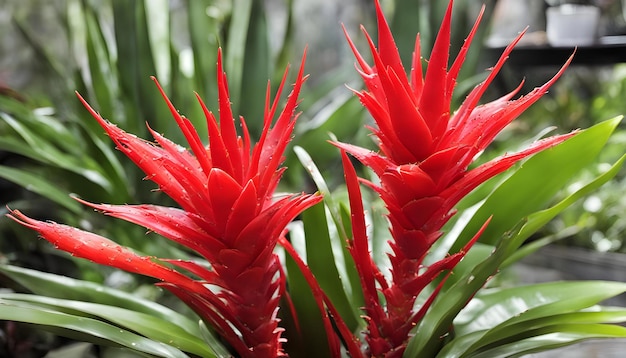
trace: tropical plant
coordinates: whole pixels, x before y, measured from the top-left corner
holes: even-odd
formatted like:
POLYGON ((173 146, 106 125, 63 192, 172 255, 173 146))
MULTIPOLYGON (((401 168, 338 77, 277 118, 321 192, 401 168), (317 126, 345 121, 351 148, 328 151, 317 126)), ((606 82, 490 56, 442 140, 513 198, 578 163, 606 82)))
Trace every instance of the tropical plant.
MULTIPOLYGON (((211 108, 216 106, 217 88, 212 80, 216 74, 215 63, 218 45, 225 46, 224 64, 231 76, 230 96, 243 106, 233 111, 252 117, 263 116, 264 93, 268 78, 280 79, 292 42, 292 3, 285 3, 285 36, 269 43, 270 37, 264 4, 256 1, 238 1, 234 12, 234 1, 190 1, 177 4, 167 1, 97 1, 68 0, 58 4, 55 14, 61 29, 59 44, 66 45, 62 57, 29 23, 28 13, 15 14, 12 21, 33 50, 34 56, 49 73, 54 87, 49 89, 49 98, 27 98, 23 101, 8 97, 0 97, 0 149, 17 159, 10 165, 0 165, 0 177, 24 188, 27 194, 11 196, 5 204, 27 211, 34 216, 89 228, 148 254, 160 256, 179 256, 185 254, 157 240, 141 240, 143 233, 140 227, 119 222, 115 224, 72 199, 66 193, 89 198, 96 202, 123 203, 134 202, 171 203, 150 190, 141 171, 121 160, 121 154, 101 136, 102 128, 69 95, 76 90, 118 124, 142 137, 149 135, 145 122, 156 130, 171 133, 174 140, 184 139, 167 116, 167 109, 153 89, 149 76, 156 74, 172 99, 192 119, 202 118, 202 110, 186 96, 194 90, 208 101, 211 108), (50 181, 41 178, 58 178, 50 181)), ((33 246, 14 228, 3 225, 0 229, 9 240, 4 253, 12 256, 23 247, 33 246)), ((81 270, 72 274, 77 277, 105 280, 108 274, 76 260, 61 257, 66 266, 80 265, 81 270)), ((21 259, 13 262, 58 273, 57 255, 38 248, 43 259, 36 266, 21 259)), ((252 120, 250 129, 255 139, 262 129, 252 120)), ((194 125, 201 134, 207 131, 203 122, 194 125)))
POLYGON ((509 45, 485 81, 478 85, 454 113, 450 108, 456 81, 481 17, 448 69, 453 3, 449 3, 423 76, 419 36, 408 76, 379 3, 375 1, 378 24, 378 44, 365 33, 375 66, 369 65, 348 37, 367 88, 355 93, 377 124, 371 128, 380 152, 333 140, 340 149, 346 186, 331 190, 305 149, 294 147, 298 157, 310 174, 320 194, 279 194, 276 190, 284 170, 280 167, 297 118, 295 110, 304 77, 302 64, 283 110, 278 114, 279 93, 272 102, 267 90, 261 135, 255 145, 242 118, 236 127, 220 53, 217 57, 219 123, 200 99, 200 107, 207 124, 207 147, 189 119, 179 114, 157 82, 157 88, 191 149, 181 147, 149 128, 157 144, 142 140, 105 120, 80 97, 90 113, 115 143, 179 208, 145 204, 127 205, 94 204, 78 198, 79 202, 112 216, 141 225, 183 246, 186 254, 181 258, 160 258, 144 255, 96 234, 57 223, 35 220, 14 209, 8 216, 72 255, 157 279, 157 285, 174 293, 196 313, 187 315, 100 285, 5 265, 0 271, 32 294, 0 293, 2 319, 31 323, 98 344, 108 344, 150 356, 255 357, 297 356, 456 357, 510 357, 553 348, 590 338, 626 337, 626 329, 614 323, 626 322, 626 309, 597 306, 602 301, 626 291, 625 282, 562 282, 501 288, 490 283, 492 276, 543 245, 543 240, 524 245, 527 238, 569 206, 614 177, 626 159, 626 154, 572 192, 553 200, 578 172, 593 164, 621 119, 613 119, 583 130, 538 140, 522 149, 488 161, 478 157, 501 130, 541 97, 563 72, 567 64, 547 84, 515 100, 518 90, 490 103, 477 104, 518 40, 509 45), (524 163, 505 178, 494 178, 523 159, 524 163), (362 163, 360 179, 346 152, 362 163), (374 190, 362 192, 360 182, 374 190))

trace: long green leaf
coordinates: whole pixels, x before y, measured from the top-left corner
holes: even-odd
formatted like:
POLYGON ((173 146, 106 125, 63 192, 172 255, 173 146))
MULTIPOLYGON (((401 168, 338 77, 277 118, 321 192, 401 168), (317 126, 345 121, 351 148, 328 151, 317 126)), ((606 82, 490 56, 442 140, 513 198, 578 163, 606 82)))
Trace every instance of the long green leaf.
POLYGON ((229 77, 229 93, 233 108, 233 114, 236 115, 240 112, 239 106, 241 105, 241 94, 244 78, 244 63, 247 49, 246 45, 248 34, 250 21, 252 14, 253 0, 233 0, 231 18, 228 34, 228 48, 225 49, 224 58, 224 68, 229 77))
POLYGON ((594 308, 593 310, 560 314, 552 314, 538 318, 525 320, 515 323, 511 323, 510 320, 489 330, 474 331, 466 334, 456 334, 455 338, 451 341, 438 353, 437 357, 454 358, 467 356, 480 350, 488 349, 487 347, 506 344, 516 341, 521 341, 528 337, 528 331, 535 330, 555 325, 568 324, 595 324, 618 323, 626 321, 626 310, 622 309, 602 309, 594 308))
POLYGON ((80 204, 67 195, 65 191, 61 190, 55 185, 51 183, 40 175, 22 170, 10 167, 0 165, 0 177, 22 186, 28 190, 47 198, 60 205, 77 214, 82 211, 80 204))
POLYGON ((626 337, 626 328, 620 326, 599 324, 562 324, 546 327, 539 330, 528 332, 530 338, 506 344, 500 345, 472 356, 472 358, 501 358, 520 357, 527 354, 558 348, 587 339, 598 338, 622 338, 626 337))
MULTIPOLYGON (((507 256, 500 268, 506 267, 537 250, 547 243, 554 241, 560 236, 547 240, 539 241, 535 241, 527 245, 520 247, 524 241, 564 210, 581 198, 587 195, 601 186, 613 178, 618 174, 626 158, 626 154, 611 167, 606 171, 555 205, 547 209, 530 214, 527 218, 524 218, 524 224, 518 234, 512 238, 512 243, 506 256, 507 256)), ((448 279, 447 286, 448 287, 459 280, 465 279, 463 273, 469 271, 483 260, 489 256, 494 248, 492 245, 478 243, 473 247, 462 261, 457 266, 454 270, 454 274, 448 279)), ((436 257, 443 257, 439 251, 436 257)))
POLYGON ((486 200, 466 226, 453 246, 450 252, 458 252, 473 236, 489 217, 493 216, 489 225, 481 236, 481 242, 492 244, 498 241, 501 236, 523 218, 545 206, 557 192, 566 186, 576 174, 593 162, 621 120, 621 116, 601 123, 582 131, 568 140, 554 147, 538 153, 526 161, 523 166, 497 188, 486 200))
POLYGON ((171 358, 175 357, 180 358, 188 358, 188 355, 177 349, 162 342, 158 342, 144 337, 121 328, 101 321, 77 315, 72 315, 56 311, 47 310, 39 308, 34 308, 29 304, 24 302, 16 301, 0 300, 0 317, 5 320, 15 321, 29 323, 44 326, 56 327, 83 333, 98 339, 97 342, 104 340, 108 341, 112 344, 125 346, 133 350, 147 353, 161 357, 171 358))
MULTIPOLYGON (((310 287, 303 275, 298 266, 289 255, 285 255, 285 269, 287 276, 287 284, 289 288, 289 297, 295 309, 296 317, 288 317, 292 328, 284 333, 287 339, 286 352, 304 352, 304 357, 323 357, 330 356, 330 349, 328 343, 327 335, 321 314, 310 287)), ((305 248, 305 236, 302 226, 292 223, 290 227, 290 240, 294 248, 297 250, 300 257, 306 257, 305 248)), ((287 305, 281 310, 283 315, 291 313, 287 305)))
POLYGON ((195 1, 187 1, 188 27, 190 39, 193 51, 193 73, 191 73, 195 89, 201 96, 204 100, 209 108, 217 108, 217 91, 216 86, 213 86, 216 75, 216 64, 218 43, 220 38, 219 29, 220 24, 225 16, 222 9, 221 10, 213 0, 197 0, 195 1))
MULTIPOLYGON (((555 205, 547 209, 529 215, 526 223, 520 232, 517 241, 525 240, 546 224, 564 210, 575 202, 603 185, 616 176, 620 171, 626 159, 626 155, 624 155, 612 166, 606 171, 587 184, 570 195, 555 205)), ((538 245, 533 245, 528 249, 523 248, 519 250, 515 247, 515 251, 510 253, 510 257, 502 264, 504 268, 542 247, 538 245)))
POLYGON ((0 265, 0 272, 35 294, 45 296, 96 303, 124 308, 143 313, 169 321, 183 328, 194 335, 199 336, 199 329, 197 323, 171 309, 161 305, 125 292, 91 282, 78 280, 63 276, 51 274, 9 265, 0 265))
POLYGON ((303 213, 302 218, 306 240, 306 254, 308 265, 318 281, 321 287, 331 300, 349 328, 355 330, 358 325, 358 318, 360 314, 357 307, 352 305, 346 293, 346 288, 343 283, 339 272, 336 265, 337 260, 333 252, 332 244, 328 226, 331 225, 327 220, 324 203, 321 203, 310 208, 303 213))
POLYGON ((175 347, 183 351, 206 357, 215 356, 215 354, 201 338, 186 331, 181 327, 173 324, 170 320, 166 320, 147 314, 113 306, 80 301, 60 299, 28 294, 0 293, 0 299, 30 303, 36 308, 49 309, 63 313, 90 318, 94 316, 112 323, 130 331, 135 332, 158 342, 162 342, 175 347))
MULTIPOLYGON (((346 205, 339 200, 335 192, 331 192, 326 182, 319 169, 313 161, 307 151, 300 147, 295 146, 294 151, 299 160, 309 173, 318 190, 324 198, 324 202, 330 213, 330 216, 335 224, 336 232, 331 238, 338 241, 333 244, 341 247, 345 265, 342 271, 347 275, 343 281, 349 283, 351 293, 350 297, 353 307, 362 307, 364 301, 360 284, 360 279, 353 261, 347 249, 346 242, 351 234, 351 221, 349 211, 346 205)), ((307 240, 315 239, 310 237, 307 240)))
MULTIPOLYGON (((265 98, 263 95, 266 91, 268 81, 272 78, 273 67, 269 42, 269 30, 263 1, 252 1, 250 17, 248 21, 247 35, 243 60, 242 75, 240 84, 235 84, 235 89, 239 89, 237 109, 238 107, 238 112, 234 112, 235 115, 240 115, 247 119, 247 125, 253 137, 258 138, 261 134, 263 126, 262 116, 264 112, 265 98)), ((232 47, 237 44, 231 44, 230 39, 226 51, 231 51, 232 47)), ((239 9, 235 8, 237 13, 239 9)))
POLYGON ((552 282, 501 289, 492 289, 479 293, 455 320, 455 330, 461 335, 473 331, 493 328, 497 325, 510 319, 514 319, 512 323, 525 319, 535 318, 547 315, 564 313, 577 311, 584 308, 590 307, 602 301, 626 292, 626 283, 605 281, 568 281, 564 282, 552 282))

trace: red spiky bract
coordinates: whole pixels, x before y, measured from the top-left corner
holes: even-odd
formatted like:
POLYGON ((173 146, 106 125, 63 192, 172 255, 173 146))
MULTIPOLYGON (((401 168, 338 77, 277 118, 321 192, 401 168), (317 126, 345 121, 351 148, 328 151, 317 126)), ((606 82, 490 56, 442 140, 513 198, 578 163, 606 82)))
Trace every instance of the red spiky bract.
POLYGON ((142 226, 193 250, 211 264, 211 269, 189 261, 143 257, 103 237, 63 225, 34 220, 17 211, 11 211, 9 216, 16 221, 39 232, 41 236, 60 249, 95 262, 159 279, 159 285, 174 293, 217 330, 241 357, 275 357, 283 355, 281 332, 277 315, 279 301, 285 286, 279 260, 273 251, 287 224, 304 210, 320 201, 321 196, 300 194, 274 198, 274 191, 285 168, 280 167, 297 118, 296 108, 303 81, 304 57, 293 89, 283 109, 278 113, 279 97, 287 76, 286 70, 275 100, 270 104, 269 85, 264 115, 263 133, 257 144, 251 147, 251 140, 244 121, 240 119, 242 136, 238 135, 230 104, 226 77, 222 69, 221 50, 218 55, 219 122, 198 97, 206 118, 210 143, 206 148, 189 120, 178 113, 157 81, 153 79, 185 137, 191 150, 179 146, 151 129, 156 144, 137 138, 105 120, 78 94, 81 101, 123 153, 133 161, 159 189, 173 199, 181 208, 152 205, 119 205, 97 204, 79 201, 104 213, 142 226), (166 263, 193 274, 192 278, 166 266, 166 263))
POLYGON ((453 1, 449 4, 433 47, 426 72, 423 77, 419 35, 416 40, 410 75, 406 74, 389 27, 379 3, 375 0, 378 25, 378 48, 363 29, 375 65, 369 66, 346 32, 347 40, 355 55, 366 89, 355 93, 378 125, 372 129, 381 152, 375 152, 345 143, 333 143, 373 170, 380 180, 379 186, 361 179, 378 193, 386 205, 391 226, 391 282, 387 282, 372 262, 369 252, 360 197, 359 181, 349 161, 344 158, 344 170, 351 201, 353 234, 350 250, 361 278, 366 305, 365 310, 368 326, 366 337, 371 355, 378 357, 400 357, 405 349, 411 330, 423 316, 439 290, 435 291, 418 310, 414 307, 417 296, 435 279, 452 270, 478 238, 484 227, 463 249, 427 267, 421 265, 431 246, 442 236, 441 229, 454 213, 453 208, 468 193, 482 183, 507 169, 520 160, 569 138, 573 133, 551 137, 537 142, 520 152, 506 155, 469 170, 471 163, 511 121, 541 97, 563 72, 571 60, 546 84, 517 99, 512 100, 521 87, 499 99, 480 106, 478 102, 523 34, 519 35, 506 49, 486 80, 474 88, 458 110, 451 115, 450 107, 456 80, 482 16, 482 10, 457 57, 448 70, 453 1), (385 300, 380 302, 377 290, 381 292, 385 300))

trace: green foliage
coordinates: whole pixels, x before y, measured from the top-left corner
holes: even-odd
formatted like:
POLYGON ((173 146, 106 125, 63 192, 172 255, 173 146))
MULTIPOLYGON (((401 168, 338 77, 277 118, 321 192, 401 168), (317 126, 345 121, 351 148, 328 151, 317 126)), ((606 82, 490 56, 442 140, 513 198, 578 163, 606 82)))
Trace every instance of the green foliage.
POLYGON ((166 307, 121 291, 98 284, 11 266, 1 266, 0 272, 34 294, 30 294, 0 293, 0 315, 5 319, 35 324, 47 329, 56 328, 55 332, 99 344, 122 346, 134 350, 164 357, 187 357, 186 352, 205 357, 216 357, 213 347, 219 351, 225 351, 219 342, 214 340, 207 346, 197 322, 166 307))
MULTIPOLYGON (((473 211, 470 221, 462 224, 464 229, 457 238, 454 232, 442 241, 435 253, 457 252, 471 236, 466 230, 479 222, 483 222, 486 218, 484 213, 489 211, 493 216, 487 231, 481 237, 485 243, 471 250, 468 255, 452 276, 447 289, 445 289, 417 328, 416 334, 409 344, 407 351, 408 356, 417 356, 418 353, 433 356, 439 351, 444 343, 440 338, 459 333, 448 331, 467 302, 472 306, 474 294, 496 273, 499 267, 521 257, 517 251, 526 239, 577 199, 603 184, 616 175, 624 161, 624 156, 612 168, 575 194, 547 210, 538 211, 555 193, 541 193, 534 184, 546 183, 545 168, 550 163, 572 163, 577 161, 582 151, 590 150, 592 141, 598 146, 597 154, 620 120, 611 120, 584 131, 571 139, 553 148, 536 155, 527 161, 507 179, 495 188, 485 201, 481 202, 478 209, 473 211), (542 201, 533 208, 525 212, 521 210, 508 210, 507 207, 527 208, 530 197, 542 201), (557 155, 564 155, 563 161, 553 161, 557 155), (492 198, 505 196, 507 200, 496 200, 492 198), (449 251, 440 246, 447 247, 446 242, 452 246, 449 251), (524 179, 523 185, 518 181, 524 179), (518 182, 517 186, 509 185, 518 182)), ((551 179, 564 182, 569 181, 573 173, 557 178, 553 175, 551 179)), ((545 327, 536 331, 536 336, 550 333, 542 330, 551 324, 547 319, 545 327)), ((501 340, 503 333, 494 328, 493 334, 501 340)), ((606 298, 600 298, 589 305, 598 303, 606 298)), ((578 310, 589 306, 568 308, 578 310)), ((610 296, 621 293, 605 292, 610 296)), ((509 353, 517 353, 514 346, 509 353)), ((555 185, 555 189, 563 186, 555 185)), ((578 170, 584 168, 583 164, 578 170)))
MULTIPOLYGON (((481 290, 483 286, 495 275, 500 267, 507 266, 549 242, 537 242, 526 247, 524 243, 529 237, 565 209, 612 179, 619 172, 626 157, 622 157, 612 166, 548 209, 543 209, 572 178, 593 162, 621 120, 616 118, 583 131, 569 140, 529 159, 503 182, 492 182, 491 194, 475 208, 468 209, 470 221, 460 214, 456 223, 463 231, 452 229, 427 258, 427 262, 433 262, 459 250, 475 232, 477 223, 483 223, 487 215, 495 214, 487 232, 483 233, 484 243, 476 245, 454 271, 441 294, 416 330, 405 355, 409 357, 428 356, 471 356, 475 354, 511 356, 554 348, 589 338, 626 337, 626 331, 618 327, 593 325, 588 332, 581 331, 581 323, 616 323, 624 320, 624 310, 596 309, 599 313, 590 314, 586 310, 606 299, 622 293, 626 288, 623 284, 592 282, 546 284, 505 289, 481 290), (513 307, 539 307, 519 318, 519 312, 514 309, 501 311, 481 302, 482 297, 491 293, 496 297, 507 297, 513 307), (546 181, 546 168, 554 168, 554 163, 569 170, 552 170, 550 181, 546 181), (565 286, 576 292, 566 294, 572 301, 564 301, 560 293, 567 292, 565 286), (489 327, 471 326, 470 322, 485 322, 489 327), (473 307, 489 308, 489 312, 471 311, 473 307), (504 315, 496 319, 490 312, 497 312, 504 315), (541 297, 546 297, 546 301, 537 301, 541 297), (516 294, 523 291, 527 296, 516 294)), ((297 148, 297 152, 304 166, 308 169, 320 192, 325 194, 325 213, 331 215, 332 221, 322 214, 321 204, 306 214, 304 227, 292 232, 294 245, 301 248, 301 254, 310 263, 311 269, 322 286, 326 285, 335 297, 332 301, 340 308, 344 298, 336 290, 355 297, 359 289, 346 280, 350 266, 343 266, 350 259, 342 249, 329 250, 322 245, 325 237, 334 236, 339 241, 344 240, 341 229, 346 217, 341 215, 342 202, 336 200, 345 196, 330 191, 322 176, 302 149, 297 148)), ((384 242, 389 238, 385 222, 371 220, 370 227, 372 247, 384 247, 384 242)), ((322 335, 319 339, 310 339, 312 347, 325 345, 325 340, 322 335)), ((341 316, 350 322, 353 312, 343 310, 341 316)), ((373 200, 364 205, 373 209, 377 206, 373 200)), ((287 265, 288 274, 298 268, 287 265)), ((311 331, 309 337, 317 337, 318 331, 311 331)), ((345 247, 338 242, 336 248, 345 247)))

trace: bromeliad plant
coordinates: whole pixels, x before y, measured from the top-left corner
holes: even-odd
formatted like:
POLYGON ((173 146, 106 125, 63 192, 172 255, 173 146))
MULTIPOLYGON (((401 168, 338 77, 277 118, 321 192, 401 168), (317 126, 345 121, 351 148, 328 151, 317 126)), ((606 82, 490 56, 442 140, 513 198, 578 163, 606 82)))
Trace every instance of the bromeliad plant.
POLYGON ((477 86, 454 114, 450 108, 456 80, 481 17, 477 21, 457 57, 448 69, 453 4, 451 0, 423 76, 419 36, 408 77, 380 6, 377 0, 378 45, 365 33, 375 65, 369 65, 348 37, 367 88, 355 92, 377 124, 372 129, 379 152, 335 141, 341 151, 347 193, 330 191, 306 152, 296 146, 296 152, 311 174, 321 194, 277 195, 276 190, 285 168, 279 168, 295 126, 298 97, 304 80, 302 64, 284 109, 278 114, 279 92, 273 102, 267 96, 262 135, 254 145, 243 118, 235 125, 220 53, 217 71, 219 122, 198 97, 207 124, 209 145, 204 144, 189 120, 179 114, 158 84, 158 88, 190 148, 190 152, 149 128, 157 144, 141 140, 106 121, 81 98, 84 105, 115 143, 179 208, 150 205, 108 205, 76 200, 106 214, 141 225, 195 252, 197 260, 146 257, 99 235, 56 223, 38 221, 14 210, 8 216, 74 256, 158 279, 158 284, 183 300, 201 318, 198 326, 192 319, 159 305, 96 285, 6 266, 1 271, 37 295, 1 293, 0 318, 88 333, 96 343, 107 342, 149 355, 169 357, 205 356, 275 357, 279 356, 468 357, 508 357, 553 348, 588 338, 626 337, 626 328, 608 324, 626 321, 626 310, 596 306, 600 301, 626 291, 626 284, 603 282, 552 283, 511 288, 488 286, 491 277, 549 240, 521 246, 535 231, 576 200, 611 179, 617 173, 626 157, 548 209, 543 209, 570 178, 592 162, 620 120, 607 121, 589 129, 539 140, 522 150, 478 164, 478 157, 509 123, 540 98, 565 70, 566 64, 549 83, 515 100, 517 90, 491 103, 478 104, 522 34, 506 50, 485 81, 477 86), (376 180, 360 179, 346 152, 352 155, 376 176, 376 180), (515 173, 499 183, 490 179, 532 155, 515 173), (358 183, 367 184, 378 198, 368 199, 358 183), (379 201, 385 209, 384 216, 378 215, 379 201))
POLYGON ((243 117, 240 122, 244 136, 238 136, 230 105, 228 90, 220 53, 218 57, 219 122, 198 97, 206 117, 210 143, 206 149, 190 122, 178 113, 157 83, 159 89, 191 148, 191 153, 150 129, 158 146, 126 133, 101 117, 79 97, 121 151, 129 157, 159 188, 179 205, 181 209, 152 205, 100 205, 79 201, 105 213, 143 226, 195 251, 210 264, 210 269, 192 261, 162 259, 158 262, 135 253, 100 236, 62 225, 38 222, 17 211, 12 212, 12 219, 36 230, 59 248, 74 255, 128 271, 154 277, 162 281, 159 285, 169 290, 189 305, 205 322, 209 323, 241 356, 258 357, 272 357, 282 355, 277 315, 279 302, 285 289, 279 261, 274 249, 287 224, 305 209, 321 200, 319 196, 304 195, 275 198, 274 193, 284 169, 279 167, 295 124, 298 96, 304 79, 301 65, 295 85, 286 105, 273 126, 272 121, 277 112, 277 99, 270 105, 268 88, 263 135, 253 147, 243 117), (193 279, 165 265, 166 262, 199 278, 193 279))
MULTIPOLYGON (((478 107, 478 102, 523 33, 508 47, 485 81, 476 87, 454 114, 450 115, 450 106, 457 77, 479 22, 479 18, 452 66, 448 70, 452 3, 451 2, 434 45, 426 73, 423 79, 419 36, 416 42, 410 75, 407 77, 389 28, 378 5, 378 50, 366 32, 375 65, 370 67, 348 38, 357 58, 367 89, 356 93, 376 121, 377 128, 372 128, 380 153, 342 143, 335 144, 354 156, 376 174, 381 184, 366 183, 379 194, 386 206, 391 227, 391 283, 384 279, 379 269, 371 265, 363 219, 353 220, 353 240, 350 247, 364 289, 368 328, 367 340, 373 356, 402 356, 411 331, 425 315, 445 282, 445 277, 424 303, 416 307, 416 299, 438 276, 452 270, 480 236, 488 221, 461 250, 429 265, 424 265, 424 260, 434 244, 443 234, 441 230, 454 213, 454 206, 471 191, 489 179, 509 168, 518 161, 570 138, 574 133, 551 137, 537 142, 520 152, 505 155, 469 170, 470 164, 516 116, 541 97, 560 75, 567 65, 549 82, 522 98, 511 101, 517 90, 495 101, 478 107), (384 306, 378 296, 379 289, 384 297, 384 306)), ((354 170, 344 157, 346 177, 354 216, 363 211, 354 170)))

